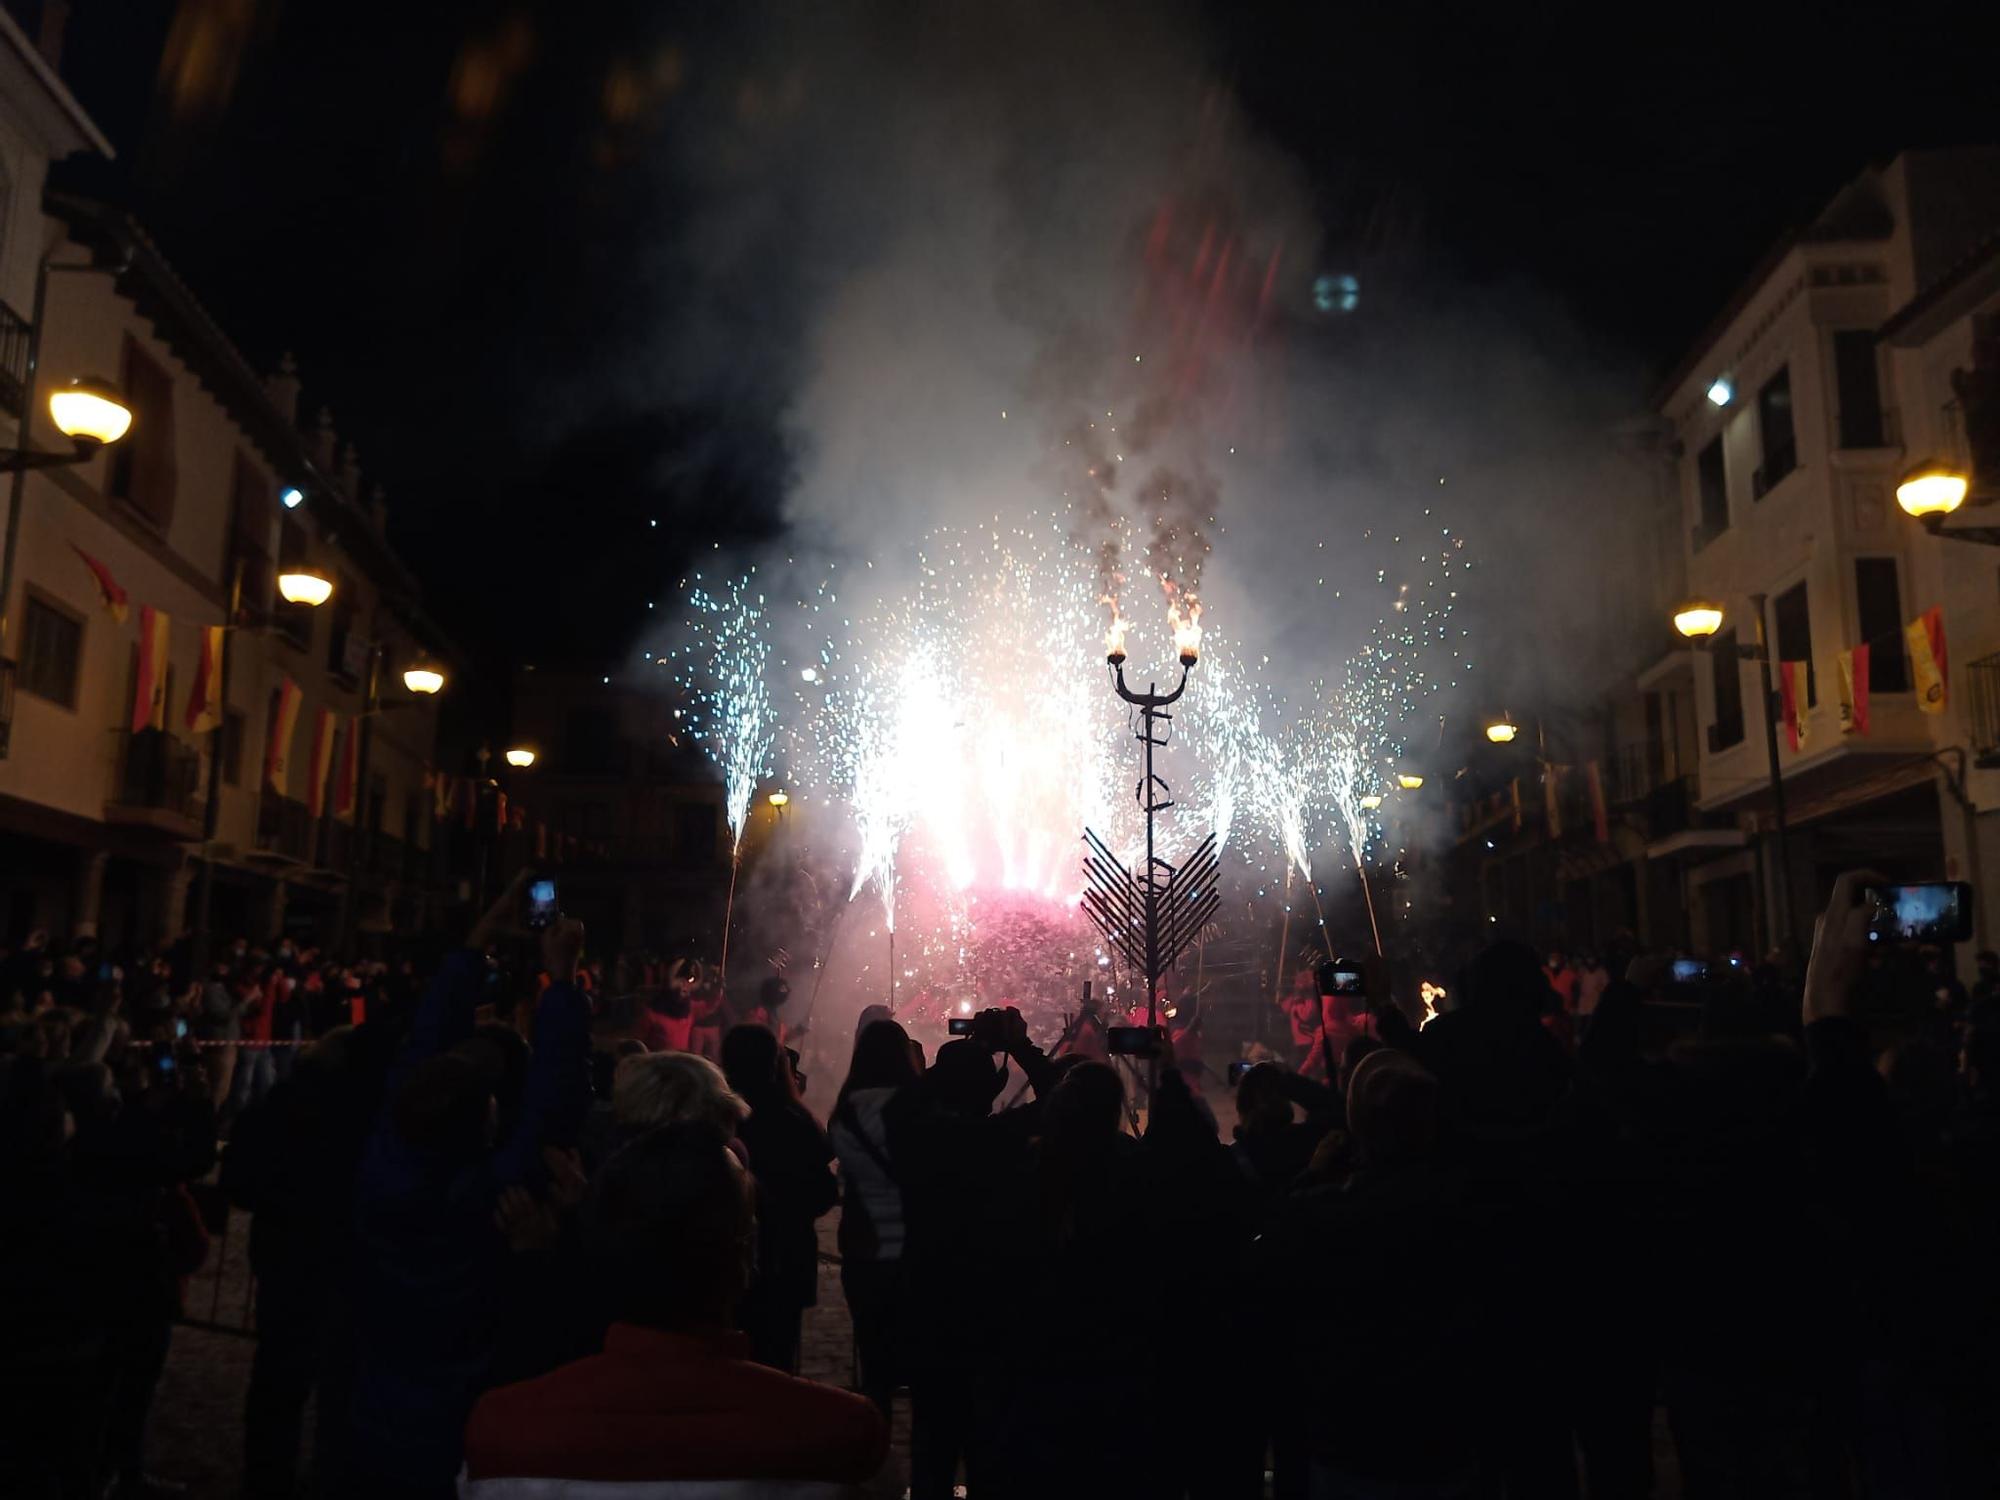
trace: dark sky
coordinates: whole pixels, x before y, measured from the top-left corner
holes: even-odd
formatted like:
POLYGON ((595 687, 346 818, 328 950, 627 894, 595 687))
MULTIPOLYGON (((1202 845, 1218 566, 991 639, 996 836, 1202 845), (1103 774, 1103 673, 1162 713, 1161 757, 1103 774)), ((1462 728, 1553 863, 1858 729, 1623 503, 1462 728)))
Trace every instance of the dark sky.
MULTIPOLYGON (((650 164, 649 133, 687 125, 671 111, 622 116, 612 83, 619 57, 671 34, 692 68, 726 68, 752 46, 741 7, 609 0, 483 4, 467 0, 266 0, 249 7, 164 0, 76 0, 64 73, 121 150, 117 166, 75 179, 129 201, 252 359, 265 366, 286 348, 390 494, 393 536, 422 576, 433 611, 484 664, 567 657, 615 664, 643 621, 644 602, 691 552, 769 533, 789 469, 776 411, 753 396, 666 409, 588 393, 664 329, 634 325, 633 278, 662 275, 658 225, 674 222, 674 184, 650 164), (663 516, 645 548, 608 544, 663 516)), ((1192 9, 1205 54, 1260 128, 1303 163, 1324 219, 1342 234, 1472 286, 1553 296, 1613 360, 1655 372, 1671 364, 1770 243, 1864 166, 1903 147, 2000 140, 1977 4, 1777 11, 1744 4, 1694 14, 1615 7, 1265 6, 1218 1, 1192 9)))

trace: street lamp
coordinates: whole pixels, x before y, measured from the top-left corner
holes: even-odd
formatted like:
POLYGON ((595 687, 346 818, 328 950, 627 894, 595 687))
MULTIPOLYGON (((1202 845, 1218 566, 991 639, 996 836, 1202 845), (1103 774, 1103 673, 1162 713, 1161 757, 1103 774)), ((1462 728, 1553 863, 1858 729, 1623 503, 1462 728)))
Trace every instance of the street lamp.
POLYGON ((1359 806, 1365 810, 1373 811, 1379 808, 1384 800, 1381 794, 1372 792, 1361 795, 1358 800, 1359 806))
POLYGON ((1928 523, 1929 517, 1949 515, 1963 504, 1971 488, 1969 475, 1953 466, 1937 461, 1926 461, 1909 470, 1899 482, 1896 491, 1898 504, 1908 515, 1928 523))
POLYGON ((524 747, 509 748, 505 753, 506 762, 511 767, 524 770, 533 766, 537 758, 534 750, 524 747))
MULTIPOLYGON (((403 681, 406 689, 414 694, 433 695, 441 690, 445 682, 445 676, 441 669, 427 658, 420 658, 403 672, 403 681)), ((532 764, 532 751, 529 759, 532 764)))
POLYGON ((279 574, 277 581, 278 592, 289 603, 316 606, 324 603, 333 593, 333 582, 320 573, 310 568, 299 568, 279 574))
POLYGON ((788 793, 781 788, 771 792, 767 799, 770 806, 775 809, 781 811, 789 804, 790 798, 788 793))
POLYGON ((1405 770, 1397 773, 1397 781, 1400 788, 1406 791, 1413 791, 1421 788, 1425 780, 1424 776, 1418 772, 1405 770))
POLYGON ((1508 717, 1504 715, 1500 719, 1485 726, 1485 733, 1490 742, 1503 745, 1512 743, 1518 734, 1518 726, 1508 717))
MULTIPOLYGON (((1737 643, 1730 665, 1732 671, 1738 661, 1756 661, 1759 670, 1768 771, 1772 793, 1777 850, 1779 920, 1773 924, 1775 940, 1789 941, 1793 917, 1790 882, 1787 817, 1778 748, 1777 725, 1782 709, 1770 675, 1771 659, 1766 639, 1764 618, 1767 596, 1755 593, 1749 596, 1756 619, 1756 643, 1749 645, 1737 643)), ((1720 629, 1725 614, 1721 604, 1699 598, 1685 603, 1672 614, 1676 630, 1701 650, 1714 652, 1713 638, 1720 629)))
POLYGON ((89 460, 103 447, 124 437, 132 425, 133 413, 116 386, 97 377, 83 377, 53 391, 49 398, 50 416, 59 431, 72 442, 70 451, 43 451, 24 446, 0 451, 0 471, 17 471, 77 464, 89 460))

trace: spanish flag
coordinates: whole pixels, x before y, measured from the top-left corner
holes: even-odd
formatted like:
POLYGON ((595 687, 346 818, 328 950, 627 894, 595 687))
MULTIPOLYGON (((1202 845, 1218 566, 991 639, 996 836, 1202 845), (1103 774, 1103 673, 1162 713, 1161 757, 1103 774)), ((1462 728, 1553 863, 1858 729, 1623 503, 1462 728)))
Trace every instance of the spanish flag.
POLYGON ((149 605, 141 607, 137 670, 130 728, 134 734, 146 729, 165 729, 167 680, 169 664, 170 620, 164 612, 149 605))
POLYGON ((333 805, 334 816, 352 818, 354 814, 357 782, 358 739, 362 728, 360 719, 356 718, 349 722, 336 775, 333 805))
POLYGON ((1905 627, 1905 635, 1911 657, 1919 709, 1925 713, 1943 714, 1948 702, 1946 642, 1940 607, 1933 606, 1905 627))
POLYGON ((1869 731, 1869 693, 1870 647, 1864 643, 1838 654, 1841 730, 1843 734, 1867 735, 1869 731))
POLYGON ((1796 754, 1802 749, 1807 738, 1806 713, 1808 702, 1808 663, 1801 661, 1780 661, 1779 666, 1779 689, 1783 721, 1790 749, 1796 754))
POLYGON ((325 806, 328 777, 332 767, 332 748, 338 725, 338 714, 322 706, 316 714, 309 756, 309 780, 306 799, 309 815, 315 819, 321 816, 325 806))
POLYGON ((301 706, 301 693, 296 683, 286 676, 272 706, 265 757, 265 783, 281 796, 287 793, 291 741, 296 728, 301 706))
POLYGON ((213 731, 222 722, 221 685, 221 660, 224 632, 224 626, 199 627, 196 669, 185 716, 185 725, 189 732, 199 735, 213 731))
POLYGON ((118 584, 105 565, 72 542, 72 548, 91 572, 98 588, 103 605, 112 618, 121 623, 127 618, 129 600, 126 590, 118 584))

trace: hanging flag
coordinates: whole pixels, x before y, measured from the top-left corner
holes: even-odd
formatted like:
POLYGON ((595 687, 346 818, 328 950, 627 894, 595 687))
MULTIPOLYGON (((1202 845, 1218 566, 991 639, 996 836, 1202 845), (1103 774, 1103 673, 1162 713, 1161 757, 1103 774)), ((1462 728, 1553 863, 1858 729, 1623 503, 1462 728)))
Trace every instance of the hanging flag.
POLYGON ((338 727, 338 714, 323 706, 316 713, 309 753, 307 804, 309 816, 318 819, 325 808, 327 783, 332 764, 333 741, 338 727))
POLYGON ((355 811, 358 767, 358 743, 362 727, 359 717, 349 721, 335 777, 333 811, 335 816, 352 819, 355 811))
POLYGON ((291 742, 297 723, 301 706, 301 693, 296 683, 286 676, 282 683, 272 707, 267 739, 265 763, 265 783, 282 797, 287 791, 291 742))
POLYGON ((132 733, 165 727, 166 688, 169 660, 169 616, 151 606, 141 606, 137 667, 130 723, 132 733))
POLYGON ((538 861, 548 858, 547 828, 545 823, 538 820, 535 825, 535 856, 538 861))
POLYGON ((222 626, 198 627, 196 670, 184 721, 188 731, 197 735, 211 732, 222 723, 222 706, 221 661, 224 631, 222 626))
POLYGON ((1543 787, 1547 828, 1547 836, 1551 839, 1559 839, 1562 835, 1562 822, 1560 804, 1560 775, 1562 768, 1552 763, 1546 763, 1543 768, 1543 787))
POLYGON ((477 784, 472 778, 464 777, 459 779, 459 794, 464 826, 467 831, 473 831, 476 827, 477 801, 477 784))
POLYGON ((436 771, 430 774, 429 783, 432 789, 434 821, 441 822, 449 817, 452 806, 453 784, 451 778, 441 771, 436 771))
POLYGON ((1933 606, 1904 628, 1913 668, 1918 706, 1925 713, 1942 714, 1948 702, 1946 642, 1940 607, 1933 606))
POLYGON ((1782 717, 1790 748, 1795 754, 1801 750, 1806 740, 1807 678, 1808 663, 1801 661, 1780 661, 1779 666, 1779 689, 1782 717))
POLYGON ((129 600, 126 590, 116 582, 105 565, 72 542, 71 546, 93 575, 105 609, 117 621, 122 623, 127 617, 129 600))
POLYGON ((1512 807, 1512 830, 1517 833, 1521 830, 1523 822, 1523 812, 1519 777, 1510 781, 1510 792, 1512 807))
POLYGON ((525 831, 527 823, 526 809, 516 802, 511 807, 511 830, 518 832, 525 831))
POLYGON ((508 830, 508 804, 506 794, 502 791, 496 791, 495 800, 495 832, 503 834, 508 830))
POLYGON ((1870 647, 1865 643, 1838 654, 1841 733, 1866 736, 1869 732, 1869 693, 1870 647))
POLYGON ((1610 843, 1607 810, 1599 761, 1592 760, 1586 764, 1585 771, 1595 840, 1600 843, 1610 843))

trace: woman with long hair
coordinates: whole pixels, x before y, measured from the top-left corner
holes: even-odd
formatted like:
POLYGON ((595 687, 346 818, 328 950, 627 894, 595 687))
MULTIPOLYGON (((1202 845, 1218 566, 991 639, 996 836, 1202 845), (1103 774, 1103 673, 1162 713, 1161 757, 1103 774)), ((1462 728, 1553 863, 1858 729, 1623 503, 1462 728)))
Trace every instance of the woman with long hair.
POLYGON ((842 1259, 842 1284, 854 1327, 862 1391, 887 1417, 900 1370, 897 1355, 901 1303, 904 1224, 902 1192, 889 1149, 883 1110, 896 1092, 919 1076, 907 1031, 892 1019, 878 1019, 864 1026, 857 1036, 848 1073, 840 1088, 828 1130, 838 1161, 843 1190, 839 1242, 842 1259))
POLYGON ((756 1361, 794 1375, 798 1369, 803 1310, 817 1303, 818 1247, 815 1221, 834 1206, 838 1189, 830 1166, 834 1155, 825 1133, 801 1101, 792 1056, 768 1027, 747 1024, 734 1027, 722 1038, 720 1062, 727 1083, 751 1110, 737 1132, 747 1151, 757 1191, 758 1247, 757 1273, 740 1313, 756 1361))

